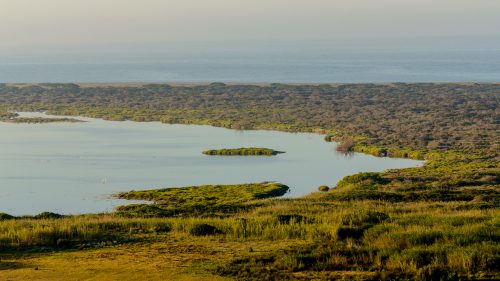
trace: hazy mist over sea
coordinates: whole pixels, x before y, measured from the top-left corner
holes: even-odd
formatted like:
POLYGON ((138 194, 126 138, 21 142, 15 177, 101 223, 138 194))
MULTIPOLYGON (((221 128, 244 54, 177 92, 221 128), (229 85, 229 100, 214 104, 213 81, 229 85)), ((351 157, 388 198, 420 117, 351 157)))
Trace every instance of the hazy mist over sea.
POLYGON ((494 82, 500 79, 500 49, 460 46, 453 47, 439 46, 435 47, 421 46, 398 48, 387 46, 377 47, 351 46, 330 46, 326 45, 310 46, 306 44, 283 46, 269 46, 252 49, 241 47, 226 48, 189 46, 183 49, 175 45, 162 48, 150 47, 146 53, 134 48, 110 48, 102 51, 74 50, 50 50, 38 53, 34 52, 0 57, 0 82, 211 82, 215 81, 226 82, 347 82, 494 82))
POLYGON ((257 0, 247 1, 225 0, 149 0, 145 1, 125 0, 43 0, 0 0, 0 82, 207 82, 216 81, 247 82, 371 82, 498 81, 500 76, 500 0, 428 0, 412 1, 390 0, 257 0))

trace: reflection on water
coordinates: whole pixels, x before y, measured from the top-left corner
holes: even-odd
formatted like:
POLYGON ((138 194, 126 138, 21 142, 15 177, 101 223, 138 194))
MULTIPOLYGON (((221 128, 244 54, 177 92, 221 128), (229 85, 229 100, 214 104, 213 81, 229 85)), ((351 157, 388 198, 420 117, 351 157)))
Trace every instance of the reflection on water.
MULTIPOLYGON (((321 135, 302 133, 288 133, 268 131, 238 131, 207 126, 187 125, 168 125, 159 123, 117 122, 86 118, 78 118, 89 122, 80 123, 24 124, 0 123, 0 211, 15 215, 39 213, 46 210, 65 214, 110 211, 116 206, 129 203, 110 198, 110 194, 122 191, 191 185, 248 183, 266 181, 276 181, 289 185, 292 191, 286 196, 299 196, 315 191, 319 185, 333 185, 344 176, 363 171, 380 171, 392 168, 410 167, 420 165, 420 161, 401 159, 380 158, 356 153, 346 157, 336 152, 334 143, 324 142, 321 135), (265 147, 287 152, 273 157, 217 157, 202 155, 202 151, 209 148, 230 148, 248 146, 265 147)), ((40 113, 22 113, 22 116, 46 116, 40 113)))

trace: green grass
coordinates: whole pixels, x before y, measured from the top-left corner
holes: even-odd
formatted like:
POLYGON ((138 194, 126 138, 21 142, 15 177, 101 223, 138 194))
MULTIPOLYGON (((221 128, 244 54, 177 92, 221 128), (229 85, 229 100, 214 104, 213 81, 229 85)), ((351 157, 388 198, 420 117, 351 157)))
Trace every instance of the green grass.
POLYGON ((266 148, 262 148, 250 147, 249 148, 245 148, 223 149, 217 149, 207 150, 203 151, 203 154, 207 155, 230 156, 274 156, 278 154, 284 153, 285 152, 277 151, 272 149, 266 148))
MULTIPOLYGON (((19 219, 0 221, 0 257, 27 249, 31 252, 43 252, 49 250, 81 249, 83 254, 94 249, 114 248, 124 244, 141 243, 145 245, 175 241, 184 243, 179 251, 190 252, 194 250, 187 245, 203 243, 212 249, 212 255, 230 252, 232 256, 228 256, 215 264, 198 263, 194 260, 187 260, 191 267, 197 270, 240 280, 277 279, 292 279, 308 280, 322 276, 332 279, 378 280, 382 278, 412 280, 429 280, 430 276, 438 278, 484 279, 494 279, 500 277, 496 265, 500 260, 498 253, 500 249, 500 211, 496 209, 462 209, 469 202, 416 202, 394 203, 377 200, 332 201, 326 193, 317 193, 304 198, 281 200, 263 200, 263 204, 250 210, 244 210, 225 218, 207 217, 125 218, 112 214, 62 217, 58 219, 19 219), (286 243, 287 248, 274 248, 270 245, 286 243), (268 246, 258 249, 256 245, 261 243, 268 246)), ((147 246, 130 255, 145 256, 147 246)), ((115 258, 125 259, 128 255, 115 258)))
POLYGON ((18 218, 0 221, 0 252, 8 251, 18 249, 44 250, 44 247, 63 248, 80 248, 85 247, 108 246, 136 240, 142 235, 149 233, 162 233, 170 231, 171 225, 162 221, 151 219, 147 220, 125 219, 112 216, 90 215, 82 216, 71 216, 56 218, 45 218, 38 216, 30 218, 18 218))
POLYGON ((231 185, 212 185, 196 186, 177 188, 170 188, 141 191, 132 191, 118 194, 117 197, 123 199, 146 200, 155 202, 154 205, 141 204, 122 206, 117 209, 119 214, 125 216, 168 216, 209 214, 213 215, 217 215, 236 212, 249 207, 248 203, 255 200, 281 196, 285 194, 290 188, 280 183, 266 183, 231 185))

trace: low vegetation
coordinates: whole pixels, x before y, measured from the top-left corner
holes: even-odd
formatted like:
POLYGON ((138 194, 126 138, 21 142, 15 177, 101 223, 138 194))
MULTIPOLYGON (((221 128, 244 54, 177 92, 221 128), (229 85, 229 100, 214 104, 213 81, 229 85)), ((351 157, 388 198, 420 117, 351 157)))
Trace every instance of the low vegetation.
POLYGON ((3 121, 11 119, 18 117, 18 114, 13 112, 4 111, 0 110, 0 121, 3 121))
POLYGON ((16 118, 0 119, 0 121, 12 123, 24 123, 33 124, 52 123, 79 123, 84 122, 84 121, 72 118, 54 118, 34 117, 14 117, 16 118))
POLYGON ((17 123, 39 124, 46 123, 59 123, 63 122, 68 123, 75 123, 84 122, 84 121, 73 118, 56 118, 34 117, 19 117, 18 113, 10 112, 2 112, 0 109, 0 122, 17 123))
MULTIPOLYGON (((290 200, 263 201, 255 208, 242 210, 227 217, 204 216, 199 213, 181 217, 149 218, 145 217, 125 218, 115 214, 91 215, 44 219, 29 218, 0 221, 0 250, 1 262, 22 260, 24 248, 36 252, 56 251, 64 255, 72 255, 64 249, 79 249, 90 254, 94 252, 109 252, 110 247, 120 249, 125 245, 143 244, 149 247, 136 248, 120 253, 119 260, 135 256, 148 256, 151 245, 168 244, 164 251, 195 254, 201 251, 210 255, 201 260, 191 257, 184 264, 191 276, 197 272, 222 276, 238 280, 332 280, 343 279, 370 280, 478 280, 496 279, 500 276, 497 267, 499 261, 500 213, 497 206, 478 206, 475 201, 438 201, 391 202, 382 200, 332 200, 329 192, 313 194, 307 197, 290 200), (200 249, 191 245, 204 245, 200 249)), ((42 265, 45 258, 50 258, 51 254, 43 254, 40 261, 30 266, 42 265)), ((336 192, 348 191, 350 187, 346 186, 336 192)), ((15 274, 16 269, 8 269, 7 273, 15 274)), ((150 256, 151 262, 161 254, 150 256)), ((162 272, 160 267, 149 273, 162 272)), ((98 273, 100 268, 91 268, 98 273)), ((206 280, 213 278, 207 275, 206 280)))
POLYGON ((217 149, 207 150, 203 151, 203 154, 207 155, 230 156, 274 156, 285 152, 277 151, 272 149, 266 148, 259 148, 251 147, 250 148, 246 148, 224 149, 217 149))
POLYGON ((153 190, 139 191, 132 191, 118 194, 117 197, 123 199, 146 200, 156 202, 152 205, 142 204, 123 206, 117 209, 119 215, 126 216, 157 216, 177 216, 186 215, 190 216, 198 214, 209 215, 213 216, 236 212, 251 207, 248 203, 260 199, 282 196, 289 190, 288 186, 277 183, 265 183, 255 184, 227 185, 209 185, 178 188, 169 188, 153 190))
POLYGON ((318 191, 324 192, 328 192, 330 189, 331 188, 325 185, 320 186, 318 187, 318 191))
POLYGON ((273 183, 246 185, 191 187, 184 189, 164 189, 123 193, 121 198, 149 200, 155 203, 119 207, 115 213, 64 217, 49 215, 19 218, 0 213, 0 275, 11 280, 22 280, 73 272, 74 279, 107 278, 111 272, 122 279, 144 278, 160 280, 166 275, 182 280, 500 280, 500 208, 499 117, 500 84, 374 84, 299 86, 276 84, 266 86, 216 84, 187 87, 148 85, 128 87, 83 87, 71 84, 0 85, 0 110, 48 110, 53 113, 96 117, 114 120, 157 121, 168 123, 195 123, 242 129, 271 129, 325 133, 328 141, 344 141, 336 148, 346 153, 361 152, 374 155, 425 159, 427 163, 421 167, 351 175, 336 183, 325 183, 337 187, 300 198, 272 200, 273 192, 256 193, 267 188, 286 191, 284 186, 273 183), (77 263, 79 269, 67 271, 77 263))

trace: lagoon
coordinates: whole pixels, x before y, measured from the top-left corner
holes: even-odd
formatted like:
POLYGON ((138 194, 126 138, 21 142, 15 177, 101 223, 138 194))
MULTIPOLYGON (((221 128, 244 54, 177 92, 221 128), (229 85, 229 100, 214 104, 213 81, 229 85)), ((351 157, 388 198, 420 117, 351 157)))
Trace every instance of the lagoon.
MULTIPOLYGON (((358 153, 347 156, 335 151, 335 143, 324 142, 322 135, 307 133, 291 133, 259 130, 243 131, 196 125, 173 125, 154 122, 108 121, 97 119, 77 117, 85 123, 16 124, 0 122, 0 211, 14 215, 28 215, 48 211, 66 214, 108 212, 118 205, 130 204, 132 202, 111 198, 112 194, 132 190, 212 184, 234 184, 276 181, 290 186, 289 197, 301 196, 317 190, 320 185, 334 186, 344 176, 360 172, 419 166, 424 162, 407 159, 380 158, 358 153), (246 156, 216 157, 203 155, 202 151, 209 149, 230 148, 233 147, 264 147, 287 152, 273 157, 250 157, 246 156)), ((41 113, 19 113, 24 117, 51 117, 41 113)))

